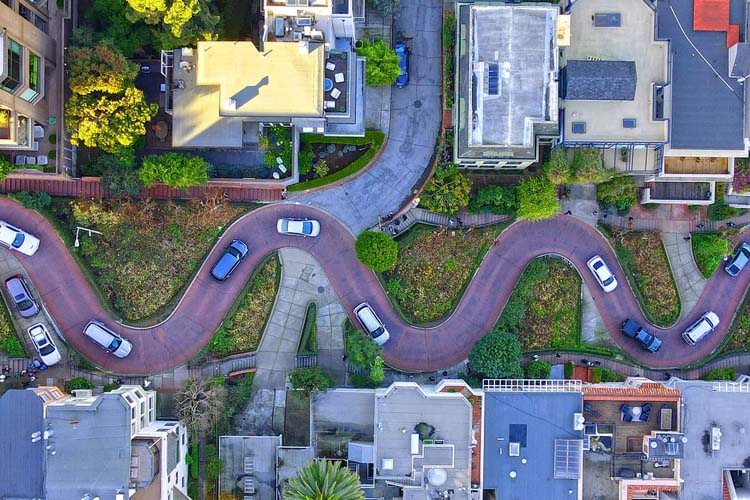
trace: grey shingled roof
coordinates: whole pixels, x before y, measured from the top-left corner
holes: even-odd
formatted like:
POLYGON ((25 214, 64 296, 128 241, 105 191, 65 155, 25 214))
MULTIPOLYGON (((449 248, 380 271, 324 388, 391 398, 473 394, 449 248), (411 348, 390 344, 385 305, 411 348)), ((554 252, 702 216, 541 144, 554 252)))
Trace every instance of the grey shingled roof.
POLYGON ((570 100, 633 100, 635 96, 637 79, 635 61, 596 61, 570 60, 565 67, 566 81, 565 99, 570 100))
POLYGON ((42 400, 32 390, 9 390, 0 399, 0 454, 0 498, 44 498, 44 455, 46 442, 42 439, 32 444, 31 433, 45 431, 42 400))
POLYGON ((553 479, 555 439, 572 440, 582 439, 582 431, 573 431, 573 414, 582 411, 582 394, 573 392, 542 393, 522 392, 489 392, 485 394, 484 437, 485 446, 483 452, 484 488, 497 490, 497 498, 505 500, 552 499, 574 498, 567 494, 569 490, 577 491, 577 481, 573 479, 553 479), (509 442, 521 442, 520 456, 509 456, 509 442), (516 477, 510 478, 514 470, 516 477))

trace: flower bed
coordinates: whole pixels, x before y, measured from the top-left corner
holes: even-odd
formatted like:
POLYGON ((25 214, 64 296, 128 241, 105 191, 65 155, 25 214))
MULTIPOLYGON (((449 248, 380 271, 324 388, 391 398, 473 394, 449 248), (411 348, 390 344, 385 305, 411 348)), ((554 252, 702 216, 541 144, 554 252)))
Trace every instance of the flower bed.
POLYGON ((498 321, 497 328, 515 332, 519 339, 524 350, 579 348, 581 343, 580 329, 581 279, 577 271, 560 258, 540 258, 531 261, 521 276, 498 321))
POLYGON ((734 192, 738 194, 750 192, 750 158, 739 158, 735 159, 734 174, 732 187, 734 192))
MULTIPOLYGON (((647 318, 655 325, 665 327, 672 325, 679 317, 680 311, 680 300, 660 234, 644 232, 623 232, 615 229, 610 236, 610 241, 615 249, 620 262, 647 318)), ((620 286, 626 285, 621 281, 620 286)))
POLYGON ((497 226, 477 229, 452 231, 445 229, 435 229, 422 225, 414 226, 399 242, 399 254, 396 266, 384 274, 386 282, 386 291, 408 321, 415 322, 425 322, 438 320, 450 312, 470 278, 496 236, 507 224, 497 226))

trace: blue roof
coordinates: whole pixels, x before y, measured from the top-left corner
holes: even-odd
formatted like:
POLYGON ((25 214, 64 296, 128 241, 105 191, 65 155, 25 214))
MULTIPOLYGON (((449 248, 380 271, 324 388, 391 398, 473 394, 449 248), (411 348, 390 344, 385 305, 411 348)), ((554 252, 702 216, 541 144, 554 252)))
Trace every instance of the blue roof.
POLYGON ((44 424, 42 399, 30 390, 9 390, 0 399, 0 447, 3 451, 0 455, 0 498, 45 498, 45 448, 46 442, 42 439, 32 444, 31 434, 35 432, 44 432, 46 429, 44 424))
MULTIPOLYGON (((728 52, 725 32, 693 31, 693 2, 686 0, 667 2, 657 1, 657 38, 670 40, 670 51, 672 59, 672 89, 671 146, 675 149, 699 149, 738 150, 744 148, 744 125, 745 107, 743 86, 736 80, 728 76, 728 52)), ((730 0, 730 23, 744 25, 744 4, 742 0, 730 0)))
POLYGON ((574 498, 578 490, 578 481, 574 479, 553 479, 555 439, 583 439, 583 432, 573 430, 574 413, 582 413, 582 394, 574 392, 535 393, 531 392, 485 392, 483 483, 485 489, 496 490, 497 498, 505 500, 527 500, 531 498, 557 499, 574 498), (509 445, 512 441, 520 443, 520 456, 509 456, 509 445), (516 473, 515 479, 510 477, 512 471, 516 473), (568 491, 573 490, 573 497, 568 491))

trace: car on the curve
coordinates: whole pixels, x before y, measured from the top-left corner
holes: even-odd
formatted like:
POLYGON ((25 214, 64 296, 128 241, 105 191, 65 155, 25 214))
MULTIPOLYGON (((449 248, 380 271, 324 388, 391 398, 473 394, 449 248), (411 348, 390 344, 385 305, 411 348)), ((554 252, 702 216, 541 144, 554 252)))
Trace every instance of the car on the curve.
POLYGON ((616 289, 618 283, 615 276, 603 260, 600 255, 596 255, 587 262, 587 266, 590 270, 603 290, 608 293, 616 289))
POLYGON ((713 331, 719 325, 720 321, 718 316, 715 312, 709 311, 702 315, 699 319, 692 324, 682 333, 682 337, 685 342, 690 345, 694 345, 713 331))
POLYGON ((131 342, 117 334, 100 321, 92 320, 84 328, 83 334, 107 352, 119 358, 124 358, 129 355, 133 347, 131 342))
POLYGON ((314 237, 319 235, 320 229, 320 223, 316 220, 301 218, 280 218, 277 222, 277 231, 281 234, 308 237, 314 237))
POLYGON ((5 221, 0 220, 0 243, 10 249, 15 250, 23 254, 30 256, 34 255, 39 248, 40 240, 34 236, 12 225, 5 221))
POLYGON ((38 352, 42 362, 48 366, 52 366, 61 361, 61 356, 48 330, 45 325, 41 323, 37 323, 28 328, 28 333, 31 339, 35 349, 38 352))
POLYGON ((227 279, 238 265, 243 258, 248 254, 248 247, 242 240, 233 240, 216 263, 211 270, 211 276, 218 281, 223 281, 227 279))
POLYGON ((388 341, 390 337, 389 333, 384 324, 376 314, 370 305, 366 302, 358 305, 354 310, 355 315, 365 331, 378 345, 383 345, 388 341))
POLYGON ((725 266, 725 271, 732 276, 737 276, 746 266, 750 260, 750 244, 743 242, 737 247, 725 266))
POLYGON ((39 312, 39 307, 33 298, 24 278, 20 275, 16 275, 6 279, 5 284, 6 290, 11 298, 15 307, 19 313, 21 317, 28 318, 32 317, 39 312))
POLYGON ((658 351, 662 344, 661 340, 647 331, 637 322, 631 319, 626 319, 623 323, 621 329, 625 335, 638 341, 647 351, 654 353, 658 351))
POLYGON ((400 73, 395 82, 395 84, 398 88, 402 88, 408 85, 409 80, 408 65, 409 50, 404 42, 397 42, 394 51, 399 58, 400 73))

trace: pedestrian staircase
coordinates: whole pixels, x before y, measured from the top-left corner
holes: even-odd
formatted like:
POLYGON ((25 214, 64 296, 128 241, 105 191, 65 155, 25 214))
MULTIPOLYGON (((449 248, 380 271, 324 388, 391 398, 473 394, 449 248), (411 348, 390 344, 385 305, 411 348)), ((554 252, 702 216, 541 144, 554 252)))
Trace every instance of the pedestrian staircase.
POLYGON ((296 356, 296 368, 308 368, 317 366, 317 354, 302 354, 296 356))
POLYGON ((254 369, 256 365, 255 353, 251 354, 232 358, 217 362, 216 364, 211 364, 215 366, 217 375, 226 376, 232 373, 254 369))
POLYGON ((28 365, 33 362, 31 358, 9 358, 5 356, 0 356, 0 368, 5 367, 10 367, 10 373, 13 374, 21 371, 27 368, 28 365))
POLYGON ((394 218, 388 221, 381 221, 379 228, 394 237, 405 232, 417 223, 421 223, 438 227, 457 228, 480 227, 486 226, 498 223, 508 219, 508 215, 501 215, 488 213, 478 214, 466 214, 455 217, 451 217, 446 215, 419 208, 413 208, 405 213, 394 218))

